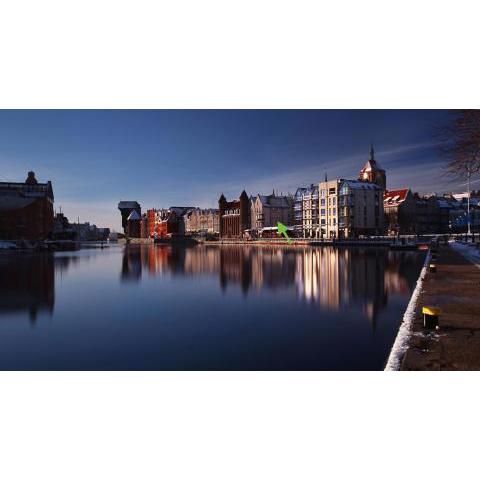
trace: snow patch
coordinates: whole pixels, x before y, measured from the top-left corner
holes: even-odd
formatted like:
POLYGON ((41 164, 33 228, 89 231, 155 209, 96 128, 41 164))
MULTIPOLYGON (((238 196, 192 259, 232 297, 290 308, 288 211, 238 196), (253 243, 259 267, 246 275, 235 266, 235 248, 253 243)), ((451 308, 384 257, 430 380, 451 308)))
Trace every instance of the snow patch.
POLYGON ((386 364, 385 371, 396 371, 400 369, 401 363, 409 345, 409 341, 412 335, 412 326, 415 316, 418 298, 422 288, 425 275, 426 275, 431 256, 430 251, 429 251, 426 256, 422 269, 415 288, 413 292, 399 328, 397 335, 386 364))
POLYGON ((477 247, 472 244, 464 244, 454 241, 449 244, 452 248, 461 254, 468 260, 475 264, 480 269, 480 251, 477 247))

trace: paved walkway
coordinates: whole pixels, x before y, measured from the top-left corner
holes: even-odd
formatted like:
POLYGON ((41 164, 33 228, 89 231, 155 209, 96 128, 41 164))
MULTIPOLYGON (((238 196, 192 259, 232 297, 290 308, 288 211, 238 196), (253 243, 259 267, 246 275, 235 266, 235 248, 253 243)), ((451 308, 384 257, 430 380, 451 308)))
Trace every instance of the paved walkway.
POLYGON ((402 370, 480 370, 480 268, 470 262, 462 255, 448 246, 440 246, 438 254, 437 273, 428 273, 425 278, 422 291, 418 299, 416 316, 413 325, 413 334, 402 364, 402 370), (430 305, 439 306, 442 310, 439 324, 441 329, 434 331, 427 331, 423 329, 423 317, 421 311, 423 305, 430 305))

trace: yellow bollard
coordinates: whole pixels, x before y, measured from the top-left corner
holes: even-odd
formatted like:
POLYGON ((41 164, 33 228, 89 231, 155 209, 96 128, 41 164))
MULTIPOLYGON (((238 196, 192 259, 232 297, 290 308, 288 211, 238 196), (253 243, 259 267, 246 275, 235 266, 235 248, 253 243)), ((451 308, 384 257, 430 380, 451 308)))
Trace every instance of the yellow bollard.
POLYGON ((431 306, 424 306, 422 309, 424 324, 424 328, 431 329, 438 328, 439 318, 441 314, 441 310, 439 307, 431 306))

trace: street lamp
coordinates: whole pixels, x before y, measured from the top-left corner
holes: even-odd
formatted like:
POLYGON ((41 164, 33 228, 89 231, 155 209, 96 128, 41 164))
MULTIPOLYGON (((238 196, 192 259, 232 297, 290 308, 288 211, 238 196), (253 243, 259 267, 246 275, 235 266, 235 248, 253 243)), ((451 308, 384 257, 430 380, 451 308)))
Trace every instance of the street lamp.
POLYGON ((468 192, 467 201, 467 235, 470 236, 471 234, 471 229, 470 210, 470 182, 471 172, 472 171, 468 170, 467 177, 468 192))

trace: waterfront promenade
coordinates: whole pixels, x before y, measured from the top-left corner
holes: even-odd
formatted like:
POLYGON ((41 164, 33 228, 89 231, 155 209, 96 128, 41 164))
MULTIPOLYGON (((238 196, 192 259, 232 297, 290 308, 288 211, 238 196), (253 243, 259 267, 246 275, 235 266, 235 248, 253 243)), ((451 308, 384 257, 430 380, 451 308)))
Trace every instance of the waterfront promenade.
MULTIPOLYGON (((418 299, 415 318, 413 324, 413 334, 410 339, 409 346, 402 363, 401 370, 480 370, 480 268, 468 260, 458 251, 450 246, 443 245, 438 248, 437 273, 428 272, 424 280, 423 287, 418 299), (422 309, 426 304, 440 307, 442 311, 439 322, 439 330, 425 330, 423 326, 422 309)), ((464 248, 471 249, 477 249, 471 246, 464 248)))

